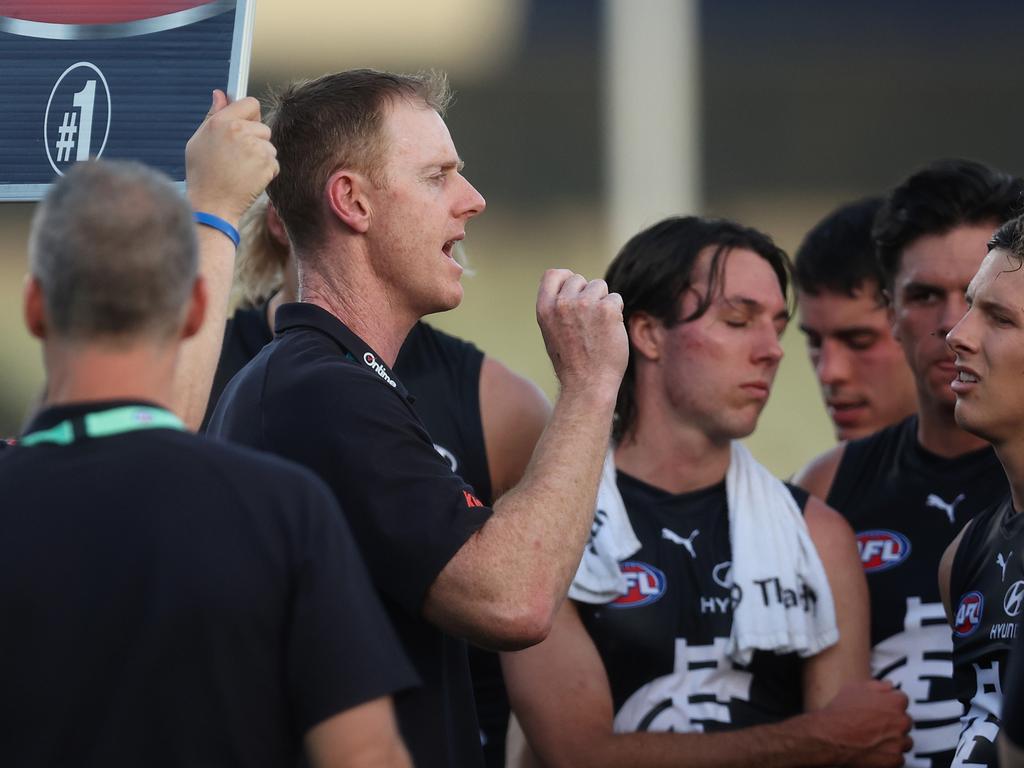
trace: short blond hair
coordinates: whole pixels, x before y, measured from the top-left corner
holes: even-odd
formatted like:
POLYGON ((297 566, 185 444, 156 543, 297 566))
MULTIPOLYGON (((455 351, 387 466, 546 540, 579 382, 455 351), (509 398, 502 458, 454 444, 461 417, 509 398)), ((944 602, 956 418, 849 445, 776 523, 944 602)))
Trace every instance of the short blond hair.
POLYGON ((237 304, 254 305, 266 299, 282 287, 285 281, 284 271, 288 264, 289 248, 274 237, 267 224, 268 197, 264 192, 241 219, 239 230, 241 238, 236 261, 234 288, 237 304))

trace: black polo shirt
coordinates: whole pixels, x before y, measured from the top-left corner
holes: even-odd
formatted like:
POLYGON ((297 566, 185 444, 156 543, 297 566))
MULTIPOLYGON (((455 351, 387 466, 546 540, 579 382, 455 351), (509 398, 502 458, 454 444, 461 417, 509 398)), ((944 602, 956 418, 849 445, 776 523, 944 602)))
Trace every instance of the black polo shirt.
POLYGON ((85 417, 132 403, 116 402, 49 408, 32 420, 29 434, 70 422, 80 433, 70 444, 21 445, 5 449, 0 471, 0 751, 4 765, 294 766, 306 731, 329 716, 417 683, 376 596, 344 520, 329 489, 308 471, 280 459, 164 427, 93 437, 80 435, 85 417))
POLYGON ((447 636, 421 616, 426 592, 450 559, 492 514, 433 447, 432 441, 414 411, 404 386, 373 350, 330 313, 312 304, 287 304, 276 312, 276 337, 227 385, 209 427, 210 433, 285 456, 309 467, 326 480, 343 506, 373 578, 406 650, 425 685, 396 696, 396 708, 402 733, 417 765, 460 766, 481 764, 481 754, 464 641, 447 636))

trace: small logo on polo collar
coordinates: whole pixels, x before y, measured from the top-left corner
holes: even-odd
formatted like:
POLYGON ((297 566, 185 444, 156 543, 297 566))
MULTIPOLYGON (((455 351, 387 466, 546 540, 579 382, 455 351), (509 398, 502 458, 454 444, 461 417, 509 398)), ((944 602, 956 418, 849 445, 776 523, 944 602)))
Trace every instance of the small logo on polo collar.
POLYGON ((373 370, 390 386, 394 388, 397 387, 397 382, 389 375, 387 370, 384 365, 377 361, 374 355, 367 351, 363 356, 364 363, 373 370))

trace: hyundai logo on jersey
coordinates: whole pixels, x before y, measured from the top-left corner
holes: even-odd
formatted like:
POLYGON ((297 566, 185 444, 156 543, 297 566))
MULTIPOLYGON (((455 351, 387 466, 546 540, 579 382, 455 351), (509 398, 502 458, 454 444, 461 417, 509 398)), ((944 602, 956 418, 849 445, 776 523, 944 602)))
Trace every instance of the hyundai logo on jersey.
POLYGON ((610 604, 614 607, 623 608, 633 608, 650 604, 658 600, 665 593, 667 584, 666 577, 662 571, 648 564, 638 561, 628 561, 620 564, 620 569, 626 580, 628 591, 610 604))
POLYGON ((882 571, 895 567, 906 560, 912 548, 909 539, 901 533, 882 529, 877 529, 857 533, 856 537, 863 568, 866 573, 882 571))
POLYGON ((959 637, 968 637, 976 631, 981 623, 984 600, 983 594, 975 590, 965 594, 961 599, 954 618, 954 634, 959 637))

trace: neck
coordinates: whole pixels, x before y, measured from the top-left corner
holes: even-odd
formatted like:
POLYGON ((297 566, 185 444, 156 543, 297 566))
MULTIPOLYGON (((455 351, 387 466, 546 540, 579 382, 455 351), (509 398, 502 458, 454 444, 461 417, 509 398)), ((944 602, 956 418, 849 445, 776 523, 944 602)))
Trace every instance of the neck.
POLYGON ((994 445, 994 449, 1003 468, 1010 485, 1014 510, 1024 510, 1024 440, 1019 440, 994 445))
POLYGON ((334 315, 373 349, 389 367, 393 365, 408 334, 419 318, 409 311, 404 311, 386 285, 365 267, 367 261, 363 258, 350 258, 351 254, 322 254, 299 260, 298 300, 318 306, 334 315))
POLYGON ((134 343, 124 348, 93 344, 48 342, 45 348, 44 357, 47 374, 47 388, 44 404, 49 406, 108 400, 140 400, 153 402, 166 407, 173 402, 172 381, 177 357, 178 345, 156 345, 149 343, 134 343))
POLYGON ((724 480, 730 459, 730 440, 714 440, 698 430, 691 428, 683 428, 667 419, 661 420, 644 419, 638 414, 636 429, 622 440, 615 450, 616 467, 648 484, 676 494, 706 488, 724 480))
POLYGON ((932 453, 945 458, 954 458, 983 448, 989 445, 986 441, 963 430, 956 424, 953 407, 928 401, 920 397, 917 439, 922 447, 932 453))

